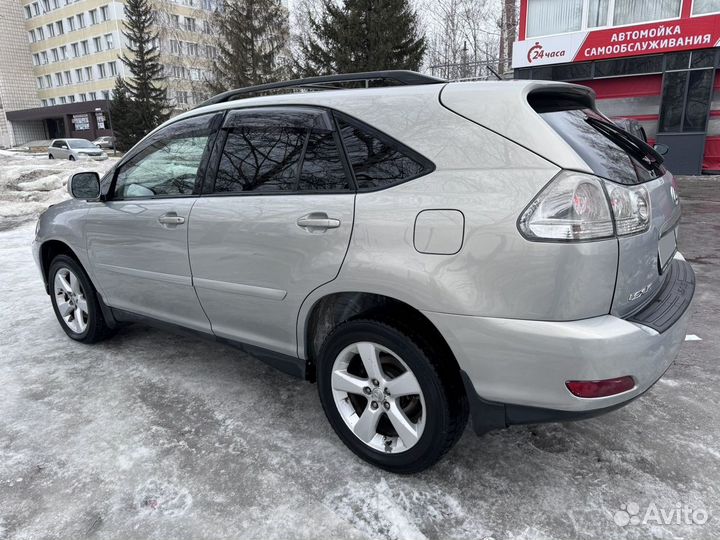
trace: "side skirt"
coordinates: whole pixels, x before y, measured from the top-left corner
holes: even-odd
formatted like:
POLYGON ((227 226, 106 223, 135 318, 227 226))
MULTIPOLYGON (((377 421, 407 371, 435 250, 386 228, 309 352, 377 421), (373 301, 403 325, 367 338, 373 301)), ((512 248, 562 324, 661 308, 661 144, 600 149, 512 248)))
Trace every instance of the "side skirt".
POLYGON ((177 334, 214 341, 228 345, 243 351, 259 359, 274 368, 289 375, 306 380, 306 361, 299 358, 252 345, 224 338, 217 337, 213 334, 187 328, 171 323, 120 309, 107 307, 101 299, 101 307, 106 318, 108 321, 107 311, 115 325, 123 323, 139 323, 177 334))

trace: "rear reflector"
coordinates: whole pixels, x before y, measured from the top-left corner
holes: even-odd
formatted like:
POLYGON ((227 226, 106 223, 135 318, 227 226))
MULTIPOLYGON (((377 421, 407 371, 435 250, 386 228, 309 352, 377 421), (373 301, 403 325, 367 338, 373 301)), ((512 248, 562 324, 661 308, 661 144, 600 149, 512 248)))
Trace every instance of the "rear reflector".
POLYGON ((568 389, 573 395, 583 398, 594 398, 612 396, 630 390, 635 387, 634 379, 630 376, 624 376, 622 377, 604 380, 586 381, 566 381, 566 385, 568 389))

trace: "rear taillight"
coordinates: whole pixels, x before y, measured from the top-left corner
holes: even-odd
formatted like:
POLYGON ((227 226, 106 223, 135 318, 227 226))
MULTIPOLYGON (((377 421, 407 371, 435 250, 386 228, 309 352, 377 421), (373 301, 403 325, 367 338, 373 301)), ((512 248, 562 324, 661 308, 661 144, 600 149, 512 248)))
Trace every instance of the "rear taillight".
POLYGON ((630 375, 616 378, 603 380, 577 381, 566 381, 566 386, 573 395, 583 398, 594 398, 605 397, 619 394, 635 388, 635 384, 634 380, 630 375))
POLYGON ((647 190, 641 186, 626 187, 608 182, 592 175, 564 170, 547 186, 525 210, 518 220, 519 229, 526 238, 533 240, 578 241, 608 238, 617 235, 634 234, 648 229, 650 218, 650 204, 647 190))

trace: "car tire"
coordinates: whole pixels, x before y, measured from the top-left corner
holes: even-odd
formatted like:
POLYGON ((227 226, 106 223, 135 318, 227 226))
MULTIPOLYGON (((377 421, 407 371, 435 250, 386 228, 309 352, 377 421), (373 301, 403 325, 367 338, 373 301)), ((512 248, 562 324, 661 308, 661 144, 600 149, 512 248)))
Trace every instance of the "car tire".
POLYGON ((440 349, 422 336, 399 323, 369 319, 354 319, 337 326, 322 344, 317 363, 317 377, 319 396, 327 418, 340 439, 357 455, 369 463, 393 473, 410 474, 425 470, 443 457, 461 437, 468 419, 468 405, 460 377, 449 365, 441 363, 440 349), (373 359, 377 360, 378 369, 373 368, 373 359))
POLYGON ((68 159, 70 160, 68 161, 75 161, 75 157, 72 155, 70 155, 68 159))
POLYGON ((48 157, 50 159, 54 159, 54 156, 51 154, 49 154, 48 157))
POLYGON ((89 344, 100 341, 110 336, 113 332, 106 322, 98 298, 97 292, 83 268, 75 259, 65 255, 58 255, 53 259, 48 272, 48 282, 54 312, 61 326, 67 335, 74 340, 89 344))

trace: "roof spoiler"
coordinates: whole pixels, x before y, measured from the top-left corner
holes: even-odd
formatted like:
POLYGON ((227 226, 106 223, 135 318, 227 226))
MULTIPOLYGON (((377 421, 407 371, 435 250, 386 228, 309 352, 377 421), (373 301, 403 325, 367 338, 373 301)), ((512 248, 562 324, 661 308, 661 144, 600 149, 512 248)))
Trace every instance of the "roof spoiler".
POLYGON ((528 93, 527 100, 531 107, 538 113, 554 112, 559 111, 586 108, 595 109, 595 92, 590 88, 578 85, 548 85, 533 90, 528 93))

